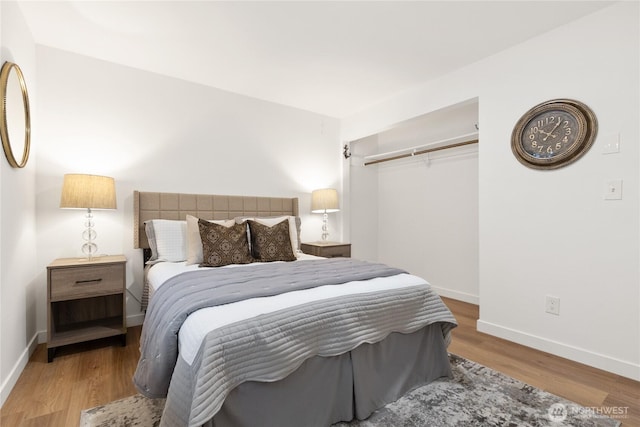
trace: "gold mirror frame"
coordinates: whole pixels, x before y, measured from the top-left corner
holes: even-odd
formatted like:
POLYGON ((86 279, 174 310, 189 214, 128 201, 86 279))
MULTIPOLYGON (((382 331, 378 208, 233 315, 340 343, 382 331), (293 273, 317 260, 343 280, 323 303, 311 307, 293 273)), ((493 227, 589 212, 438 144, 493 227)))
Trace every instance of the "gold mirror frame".
MULTIPOLYGON (((9 62, 5 62, 0 71, 0 88, 2 100, 0 104, 0 136, 6 158, 11 166, 17 168, 23 168, 26 164, 28 160, 30 149, 30 112, 28 95, 25 80, 21 70, 17 64, 9 62), (9 134, 9 128, 7 119, 8 84, 11 71, 14 71, 19 84, 22 97, 22 103, 24 110, 24 146, 21 160, 17 161, 11 146, 9 134)), ((13 104, 19 101, 9 102, 13 109, 13 104)), ((13 130, 14 136, 17 131, 13 130)))

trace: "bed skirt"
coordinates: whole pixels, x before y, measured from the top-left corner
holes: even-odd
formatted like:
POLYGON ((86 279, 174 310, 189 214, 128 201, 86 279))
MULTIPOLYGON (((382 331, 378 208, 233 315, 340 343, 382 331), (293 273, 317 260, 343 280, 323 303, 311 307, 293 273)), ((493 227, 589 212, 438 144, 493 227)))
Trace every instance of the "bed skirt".
POLYGON ((250 427, 254 426, 269 427, 327 427, 336 422, 367 418, 376 410, 396 400, 409 391, 443 376, 451 376, 451 371, 446 346, 441 327, 437 322, 410 334, 393 333, 381 342, 373 344, 363 344, 350 352, 338 356, 326 358, 317 356, 307 360, 294 372, 284 379, 272 383, 252 382, 243 383, 231 392, 220 410, 204 427, 250 427))

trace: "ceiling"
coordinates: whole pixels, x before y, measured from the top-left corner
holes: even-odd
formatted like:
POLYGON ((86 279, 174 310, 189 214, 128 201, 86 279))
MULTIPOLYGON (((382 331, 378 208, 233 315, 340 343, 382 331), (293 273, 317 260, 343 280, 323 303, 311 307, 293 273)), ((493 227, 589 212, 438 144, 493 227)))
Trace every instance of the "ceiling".
POLYGON ((36 43, 156 73, 334 117, 343 118, 452 71, 496 53, 611 4, 610 1, 575 1, 434 1, 390 2, 344 1, 227 2, 211 1, 26 1, 19 4, 36 43))

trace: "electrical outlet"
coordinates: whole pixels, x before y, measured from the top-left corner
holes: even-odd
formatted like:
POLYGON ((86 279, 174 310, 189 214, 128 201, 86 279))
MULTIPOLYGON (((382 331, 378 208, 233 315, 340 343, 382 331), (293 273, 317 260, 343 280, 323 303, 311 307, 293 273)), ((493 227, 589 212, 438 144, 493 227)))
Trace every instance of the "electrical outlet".
POLYGON ((545 311, 550 314, 559 315, 560 305, 560 298, 547 295, 546 298, 545 311))

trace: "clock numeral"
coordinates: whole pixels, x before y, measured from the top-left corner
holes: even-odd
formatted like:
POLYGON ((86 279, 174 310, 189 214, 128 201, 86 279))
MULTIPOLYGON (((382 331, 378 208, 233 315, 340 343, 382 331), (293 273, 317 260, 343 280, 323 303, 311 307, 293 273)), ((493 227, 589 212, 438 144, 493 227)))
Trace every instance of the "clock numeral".
POLYGON ((567 135, 567 136, 571 134, 572 132, 571 128, 569 127, 568 126, 565 130, 565 135, 567 135))
POLYGON ((558 127, 561 123, 562 125, 562 117, 560 116, 555 116, 551 115, 552 116, 548 116, 546 119, 547 124, 558 124, 558 127))
POLYGON ((561 142, 557 142, 555 146, 556 150, 560 150, 562 148, 562 144, 561 142))
POLYGON ((549 146, 546 151, 548 152, 546 153, 553 154, 554 151, 553 150, 551 146, 549 146))

